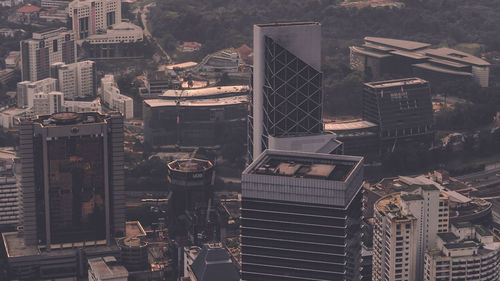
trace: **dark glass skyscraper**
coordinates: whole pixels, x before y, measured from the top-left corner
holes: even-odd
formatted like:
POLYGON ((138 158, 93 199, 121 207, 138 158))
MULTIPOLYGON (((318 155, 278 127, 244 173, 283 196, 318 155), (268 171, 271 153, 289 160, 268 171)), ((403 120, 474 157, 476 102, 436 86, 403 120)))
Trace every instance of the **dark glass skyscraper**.
POLYGON ((360 280, 361 243, 361 223, 363 168, 363 157, 310 153, 266 150, 243 172, 242 179, 241 238, 242 268, 242 279, 246 281, 325 280, 360 280))
POLYGON ((123 149, 123 122, 120 114, 101 115, 97 113, 60 113, 52 115, 42 116, 34 120, 23 120, 20 127, 20 155, 22 167, 23 216, 24 236, 27 244, 44 245, 48 247, 55 244, 72 243, 87 241, 105 241, 109 244, 112 237, 123 235, 125 225, 124 210, 123 149))

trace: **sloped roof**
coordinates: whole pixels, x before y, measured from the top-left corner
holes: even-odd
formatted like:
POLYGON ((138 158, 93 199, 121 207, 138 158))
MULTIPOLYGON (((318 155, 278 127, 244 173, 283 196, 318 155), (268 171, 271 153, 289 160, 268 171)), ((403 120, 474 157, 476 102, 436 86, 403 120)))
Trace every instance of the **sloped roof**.
POLYGON ((430 56, 434 56, 454 61, 480 66, 488 66, 491 64, 486 61, 470 54, 453 49, 447 48, 439 48, 433 49, 426 50, 426 54, 430 56))
POLYGON ((16 12, 19 13, 29 13, 38 12, 42 9, 41 8, 30 4, 22 7, 18 8, 16 12))
POLYGON ((191 266, 194 273, 198 281, 239 281, 240 277, 236 268, 233 264, 226 250, 219 245, 213 244, 206 244, 191 266))
POLYGON ((401 49, 410 50, 416 50, 425 48, 430 46, 430 44, 426 43, 419 42, 413 41, 403 40, 387 38, 379 37, 365 37, 364 40, 370 42, 387 46, 389 46, 401 49))

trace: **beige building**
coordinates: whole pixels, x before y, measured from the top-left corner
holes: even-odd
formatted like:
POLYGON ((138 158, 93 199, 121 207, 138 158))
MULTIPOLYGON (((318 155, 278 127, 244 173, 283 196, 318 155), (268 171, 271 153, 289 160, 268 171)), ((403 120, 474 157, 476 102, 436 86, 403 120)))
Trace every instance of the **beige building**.
POLYGON ((80 42, 90 36, 107 30, 111 26, 122 21, 121 14, 121 0, 75 0, 69 4, 68 10, 69 16, 72 21, 73 30, 75 34, 75 38, 80 42))
POLYGON ((64 94, 60 92, 53 91, 48 93, 38 93, 34 95, 33 102, 33 108, 32 108, 34 115, 47 115, 55 113, 62 112, 64 104, 64 94))
POLYGON ((119 111, 123 115, 125 119, 129 119, 133 118, 133 99, 127 96, 120 94, 120 91, 116 85, 113 75, 108 74, 104 76, 101 80, 102 88, 102 100, 105 105, 110 109, 119 111))
POLYGON ((95 62, 88 60, 70 64, 58 63, 52 65, 52 76, 58 79, 58 87, 59 91, 64 93, 66 99, 71 100, 94 97, 96 93, 96 77, 95 62))
POLYGON ((438 222, 444 218, 448 221, 449 215, 448 206, 448 198, 440 194, 440 190, 433 185, 413 185, 398 193, 391 194, 381 198, 375 203, 374 210, 375 221, 374 226, 373 249, 373 268, 372 279, 376 281, 387 280, 393 281, 406 280, 422 280, 423 273, 424 253, 436 246, 437 233, 445 231, 447 224, 439 226, 438 222))
POLYGON ((467 222, 452 224, 450 232, 442 233, 438 234, 437 243, 436 247, 425 254, 425 262, 424 281, 444 281, 455 280, 482 281, 499 280, 500 274, 500 242, 485 226, 473 225, 467 222))

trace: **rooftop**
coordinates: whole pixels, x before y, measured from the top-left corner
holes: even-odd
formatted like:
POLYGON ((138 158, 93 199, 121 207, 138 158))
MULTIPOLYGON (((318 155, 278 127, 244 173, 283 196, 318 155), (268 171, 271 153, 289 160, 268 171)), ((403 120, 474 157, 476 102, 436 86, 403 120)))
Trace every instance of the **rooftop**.
POLYGON ((6 232, 2 234, 4 246, 6 250, 7 257, 12 258, 10 257, 15 257, 30 256, 40 254, 40 252, 37 247, 33 246, 29 246, 25 245, 24 236, 17 232, 6 232))
POLYGON ((92 258, 88 259, 89 269, 93 271, 95 275, 99 277, 100 280, 104 280, 109 278, 128 277, 128 272, 125 267, 119 264, 115 258, 111 256, 106 257, 92 258))
POLYGON ((392 55, 385 53, 376 51, 368 49, 363 47, 351 46, 350 48, 354 50, 358 53, 360 53, 371 57, 380 58, 390 57, 392 55))
POLYGON ((191 267, 198 281, 236 281, 240 280, 239 273, 228 254, 226 249, 219 243, 212 244, 205 244, 202 250, 194 261, 191 267))
POLYGON ((467 241, 465 242, 453 243, 445 244, 444 247, 448 249, 454 249, 467 248, 471 248, 478 247, 478 244, 472 241, 467 241))
POLYGON ((263 27, 270 27, 287 26, 291 26, 316 25, 322 25, 318 22, 283 22, 279 23, 275 23, 261 24, 256 24, 256 26, 263 27))
POLYGON ((417 194, 402 194, 401 197, 402 200, 407 201, 411 201, 422 200, 424 199, 421 195, 417 194))
POLYGON ((455 226, 457 228, 467 228, 472 227, 472 224, 469 222, 455 222, 451 224, 453 224, 453 226, 455 226))
POLYGON ((180 98, 190 100, 188 99, 209 98, 219 96, 225 96, 229 94, 236 94, 247 93, 250 89, 250 87, 246 85, 240 85, 236 86, 224 86, 193 89, 169 90, 165 90, 159 97, 167 99, 178 99, 180 98))
POLYGON ((476 225, 475 228, 476 232, 480 234, 482 236, 492 236, 492 235, 491 231, 482 225, 476 225))
POLYGON ((81 124, 96 123, 100 123, 104 121, 105 116, 95 112, 76 113, 72 112, 65 112, 63 113, 57 113, 50 115, 38 116, 40 117, 32 122, 36 123, 40 123, 43 127, 54 126, 70 125, 81 124))
POLYGON ((401 207, 401 196, 399 193, 395 193, 383 197, 378 200, 375 204, 375 209, 376 209, 390 217, 392 220, 401 221, 406 221, 413 220, 414 216, 403 213, 401 207))
POLYGON ((430 44, 426 43, 419 42, 413 41, 403 40, 387 38, 379 37, 365 37, 364 40, 372 43, 386 45, 384 46, 394 47, 399 49, 412 50, 416 50, 425 48, 431 46, 430 44))
POLYGON ((488 66, 491 64, 486 61, 480 58, 474 56, 470 54, 456 50, 448 48, 439 48, 435 49, 429 49, 425 51, 426 55, 438 57, 450 60, 468 64, 479 66, 488 66))
POLYGON ((201 159, 192 158, 190 159, 183 159, 175 160, 169 163, 168 164, 168 168, 175 171, 182 172, 188 172, 205 171, 210 169, 214 166, 213 165, 209 160, 205 160, 201 159))
POLYGON ((177 68, 182 69, 194 67, 198 65, 198 63, 194 62, 183 62, 185 63, 181 63, 169 65, 166 66, 167 69, 173 70, 177 68))
POLYGON ((452 70, 447 68, 436 65, 434 65, 430 63, 420 63, 418 64, 414 64, 413 67, 415 67, 430 70, 439 72, 447 74, 458 75, 467 76, 471 76, 474 75, 468 72, 452 70))
POLYGON ((153 99, 145 100, 144 99, 144 103, 150 107, 159 107, 174 106, 197 107, 222 106, 229 105, 244 104, 248 103, 248 97, 245 95, 241 95, 239 96, 226 97, 218 98, 202 99, 190 100, 180 100, 178 104, 176 100, 153 99))
POLYGON ((444 241, 444 242, 448 243, 456 240, 460 238, 453 233, 451 232, 447 232, 443 233, 439 233, 436 235, 444 241))
POLYGON ((375 128, 377 127, 377 124, 368 121, 362 120, 355 120, 357 121, 337 122, 329 122, 324 124, 324 129, 327 131, 335 131, 333 132, 340 131, 357 130, 375 128))
POLYGON ((381 81, 365 83, 364 85, 371 88, 377 89, 393 87, 401 86, 414 85, 422 84, 423 85, 428 83, 427 81, 420 78, 406 78, 402 79, 397 79, 393 80, 381 81))
POLYGON ((346 181, 351 175, 353 171, 362 161, 362 157, 338 155, 321 154, 283 151, 274 151, 268 150, 260 157, 243 173, 300 178, 304 178, 337 181, 346 181))
POLYGON ((29 13, 38 12, 42 9, 41 8, 30 4, 23 6, 17 9, 16 13, 29 13))

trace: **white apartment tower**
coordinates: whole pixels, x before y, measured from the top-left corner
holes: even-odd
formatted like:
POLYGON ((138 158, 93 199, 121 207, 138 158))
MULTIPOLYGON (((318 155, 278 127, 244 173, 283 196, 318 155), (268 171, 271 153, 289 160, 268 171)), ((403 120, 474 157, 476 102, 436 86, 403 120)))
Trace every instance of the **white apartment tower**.
POLYGON ((33 98, 35 94, 43 92, 48 93, 54 91, 56 91, 57 87, 57 79, 53 78, 44 78, 46 79, 39 80, 35 82, 27 81, 19 82, 17 85, 17 107, 22 108, 33 108, 33 98))
POLYGON ((50 77, 50 65, 57 62, 72 63, 76 61, 76 45, 73 32, 68 30, 65 28, 60 28, 58 29, 33 33, 32 38, 20 42, 21 58, 21 65, 22 81, 36 81, 50 77))
POLYGON ((54 92, 47 93, 38 93, 34 95, 33 102, 33 113, 38 116, 39 115, 48 115, 64 111, 63 110, 64 102, 64 94, 60 92, 54 92))
POLYGON ((392 281, 418 281, 423 279, 424 257, 425 252, 436 247, 437 234, 445 230, 442 223, 437 223, 445 219, 449 221, 448 198, 440 195, 439 189, 431 185, 412 185, 402 192, 386 196, 377 201, 374 207, 375 215, 373 246, 373 263, 372 280, 377 281, 387 280, 392 281))
POLYGON ((72 100, 79 99, 83 99, 95 96, 97 86, 96 79, 95 62, 87 60, 70 64, 58 63, 52 65, 51 71, 53 77, 58 79, 58 90, 64 93, 65 99, 72 100))
POLYGON ((83 40, 91 35, 93 35, 106 30, 112 25, 121 22, 121 0, 75 0, 70 3, 68 8, 69 16, 72 21, 72 26, 77 40, 83 40))

